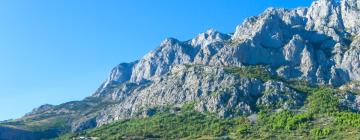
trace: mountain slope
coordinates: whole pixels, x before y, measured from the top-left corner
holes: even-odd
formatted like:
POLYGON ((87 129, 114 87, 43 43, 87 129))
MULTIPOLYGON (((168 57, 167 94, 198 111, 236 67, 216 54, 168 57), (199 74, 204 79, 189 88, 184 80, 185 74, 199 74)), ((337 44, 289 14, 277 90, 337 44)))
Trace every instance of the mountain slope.
POLYGON ((299 111, 289 110, 284 110, 276 112, 272 112, 269 108, 262 108, 260 112, 255 115, 247 117, 243 116, 224 119, 219 118, 212 114, 193 111, 194 108, 193 103, 187 104, 174 112, 173 108, 169 107, 166 112, 157 114, 151 117, 126 120, 119 121, 80 133, 65 135, 57 139, 70 139, 79 137, 107 139, 111 140, 122 139, 144 139, 148 138, 174 139, 180 138, 189 139, 360 139, 359 127, 360 115, 346 111, 344 109, 337 106, 338 97, 334 96, 336 91, 329 88, 311 88, 312 92, 307 92, 309 96, 306 101, 306 110, 299 111))
MULTIPOLYGON (((283 9, 268 8, 261 15, 246 19, 243 24, 238 26, 233 34, 224 34, 212 29, 205 32, 188 41, 182 41, 172 38, 165 39, 158 48, 146 55, 140 60, 130 63, 123 63, 114 68, 107 79, 93 95, 81 101, 71 102, 55 106, 48 105, 40 107, 22 118, 3 122, 1 126, 33 132, 40 132, 56 128, 56 135, 68 132, 80 132, 87 129, 101 126, 120 120, 151 117, 160 113, 169 113, 168 107, 175 109, 191 103, 194 111, 202 113, 212 113, 214 117, 224 119, 251 116, 256 115, 265 110, 270 114, 283 111, 305 112, 310 109, 308 101, 316 87, 331 87, 338 103, 333 105, 341 111, 348 110, 358 113, 360 104, 359 88, 360 72, 360 26, 359 22, 360 8, 360 0, 317 0, 309 8, 283 9)), ((1 134, 6 134, 10 131, 1 130, 0 135, 0 139, 8 138, 1 134)), ((315 119, 322 119, 316 115, 315 119)))

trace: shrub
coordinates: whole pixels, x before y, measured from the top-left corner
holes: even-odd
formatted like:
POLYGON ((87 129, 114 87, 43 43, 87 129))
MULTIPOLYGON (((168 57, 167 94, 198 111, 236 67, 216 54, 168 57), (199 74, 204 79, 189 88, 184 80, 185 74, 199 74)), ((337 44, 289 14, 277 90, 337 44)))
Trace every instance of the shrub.
POLYGON ((335 96, 335 92, 333 89, 329 88, 319 88, 308 97, 309 107, 310 113, 312 113, 319 114, 324 113, 328 114, 332 112, 336 112, 339 111, 338 104, 339 106, 339 99, 335 96))
POLYGON ((310 131, 311 136, 318 138, 324 138, 330 135, 331 133, 331 129, 329 128, 315 128, 311 130, 310 131))
POLYGON ((262 124, 261 125, 267 129, 272 130, 294 130, 308 126, 308 124, 311 120, 312 116, 311 115, 307 113, 295 114, 294 112, 288 111, 283 111, 281 112, 275 113, 268 115, 262 114, 262 116, 258 117, 262 120, 262 124))
POLYGON ((349 112, 338 112, 334 113, 335 119, 335 123, 338 125, 340 125, 345 126, 343 125, 350 126, 360 128, 360 114, 349 112))
POLYGON ((264 82, 265 82, 272 79, 272 77, 270 73, 264 66, 260 65, 255 65, 255 66, 237 67, 227 68, 224 70, 228 73, 231 73, 240 75, 240 77, 247 78, 254 78, 262 80, 264 82))

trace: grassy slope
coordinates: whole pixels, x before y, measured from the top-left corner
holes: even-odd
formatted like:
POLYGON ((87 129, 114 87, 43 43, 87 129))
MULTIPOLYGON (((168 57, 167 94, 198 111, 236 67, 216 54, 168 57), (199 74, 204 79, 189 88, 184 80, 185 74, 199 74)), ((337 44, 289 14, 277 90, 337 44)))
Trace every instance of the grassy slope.
MULTIPOLYGON (((0 127, 6 128, 10 129, 20 133, 25 132, 29 136, 27 137, 31 137, 36 135, 36 139, 47 139, 57 137, 66 133, 69 133, 71 129, 71 122, 78 119, 82 116, 97 112, 99 110, 115 103, 111 102, 103 102, 96 98, 87 98, 81 101, 74 101, 66 103, 56 106, 51 110, 23 117, 19 119, 7 121, 0 123, 0 127)), ((1 133, 6 133, 5 131, 1 133)))

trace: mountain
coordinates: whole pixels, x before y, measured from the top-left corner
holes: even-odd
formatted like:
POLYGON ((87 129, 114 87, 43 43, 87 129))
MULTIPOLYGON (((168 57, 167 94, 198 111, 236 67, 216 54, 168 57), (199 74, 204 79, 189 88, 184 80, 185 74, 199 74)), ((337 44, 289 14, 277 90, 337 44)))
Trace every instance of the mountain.
MULTIPOLYGON (((123 125, 122 121, 129 120, 139 123, 139 119, 154 119, 165 114, 174 114, 181 113, 184 107, 191 105, 192 115, 202 118, 204 114, 212 114, 213 120, 220 122, 228 119, 245 118, 256 126, 249 126, 249 131, 259 127, 268 126, 272 128, 278 128, 272 124, 282 117, 291 118, 279 123, 288 125, 289 121, 302 127, 280 128, 290 130, 295 129, 305 131, 300 135, 313 134, 320 137, 328 135, 332 132, 355 132, 359 134, 360 126, 351 124, 360 119, 360 115, 355 113, 360 111, 360 47, 360 0, 316 0, 308 7, 291 9, 275 8, 268 8, 261 15, 248 18, 241 25, 237 26, 234 33, 227 34, 211 29, 187 41, 182 41, 172 38, 165 39, 158 48, 145 55, 142 59, 129 63, 121 63, 113 69, 107 79, 94 94, 81 101, 74 101, 55 106, 51 105, 44 105, 34 110, 21 118, 0 123, 0 139, 25 139, 52 138, 70 132, 81 134, 92 128, 102 128, 107 129, 118 122, 123 125), (336 126, 341 126, 342 129, 330 129, 331 122, 336 122, 336 126), (261 116, 269 115, 267 119, 261 116)), ((260 136, 258 138, 273 138, 269 133, 270 137, 260 136)), ((173 134, 180 137, 186 135, 173 134)), ((204 131, 204 135, 211 135, 204 131)))

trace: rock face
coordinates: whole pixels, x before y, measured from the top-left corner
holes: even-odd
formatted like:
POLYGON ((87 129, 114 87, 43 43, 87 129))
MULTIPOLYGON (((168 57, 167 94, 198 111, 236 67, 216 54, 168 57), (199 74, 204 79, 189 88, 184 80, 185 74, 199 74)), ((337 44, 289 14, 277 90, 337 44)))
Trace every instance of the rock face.
POLYGON ((351 80, 358 81, 360 77, 360 68, 359 70, 360 64, 360 39, 359 37, 355 37, 353 40, 353 41, 350 46, 349 50, 348 50, 344 53, 344 57, 343 57, 341 66, 347 73, 348 71, 348 76, 351 80))
POLYGON ((285 83, 270 81, 265 83, 260 80, 251 78, 244 78, 235 74, 226 72, 223 67, 199 66, 189 66, 177 65, 169 73, 161 77, 153 79, 153 80, 145 85, 136 88, 133 92, 134 94, 130 95, 118 104, 106 110, 102 115, 98 117, 100 124, 107 123, 120 119, 131 118, 142 114, 148 110, 161 106, 176 106, 180 107, 185 104, 191 102, 195 103, 195 110, 202 112, 209 112, 218 114, 221 117, 231 117, 239 115, 249 115, 255 112, 257 104, 268 106, 274 105, 283 101, 282 104, 279 104, 278 108, 295 108, 301 105, 305 98, 305 96, 286 87, 285 83))
MULTIPOLYGON (((31 112, 27 117, 39 116, 45 112, 54 113, 71 114, 72 118, 68 119, 72 131, 79 131, 109 123, 118 120, 136 117, 143 117, 150 116, 159 111, 165 106, 180 107, 186 104, 192 103, 196 111, 216 113, 220 117, 232 117, 242 115, 256 114, 259 108, 270 108, 274 110, 289 109, 297 109, 302 106, 306 98, 306 94, 294 90, 286 81, 294 80, 307 82, 312 85, 325 85, 338 87, 353 81, 360 81, 360 39, 359 35, 360 29, 360 0, 316 0, 309 8, 281 9, 269 8, 259 15, 246 19, 243 24, 237 26, 234 34, 224 34, 212 29, 200 34, 194 38, 187 41, 182 41, 172 38, 165 39, 158 48, 147 54, 141 59, 132 63, 122 63, 113 69, 108 78, 90 98, 97 101, 84 100, 76 103, 59 106, 44 106, 31 112), (280 77, 285 80, 271 79, 263 79, 249 75, 240 69, 255 65, 261 65, 265 67, 270 77, 280 77), (230 69, 239 68, 240 74, 230 69), (82 107, 87 108, 84 112, 82 107)), ((352 94, 344 94, 341 99, 343 105, 355 111, 359 110, 359 97, 352 94)))
MULTIPOLYGON (((136 61, 137 62, 128 63, 124 63, 120 64, 112 70, 108 78, 100 87, 93 96, 101 96, 109 92, 109 91, 105 89, 111 89, 112 87, 122 83, 130 80, 134 65, 138 62, 136 61)), ((113 99, 112 97, 111 99, 113 99)))
POLYGON ((200 34, 193 39, 184 42, 171 38, 164 40, 161 44, 159 48, 149 53, 136 63, 132 69, 131 77, 129 81, 135 83, 150 80, 154 77, 158 77, 163 75, 170 71, 173 66, 184 64, 195 64, 215 66, 233 66, 256 65, 260 64, 269 65, 274 69, 281 67, 284 68, 278 73, 285 77, 303 79, 315 84, 328 84, 336 86, 342 85, 350 80, 358 80, 358 76, 351 76, 356 74, 352 69, 350 74, 348 69, 343 67, 346 62, 343 62, 343 58, 348 56, 351 51, 348 49, 350 45, 355 36, 358 24, 349 22, 358 22, 355 17, 359 14, 349 14, 352 13, 357 13, 357 1, 344 0, 340 3, 334 0, 317 0, 308 8, 298 8, 290 10, 270 8, 260 15, 246 19, 245 22, 237 27, 233 35, 219 33, 218 31, 212 29, 200 34))
POLYGON ((341 8, 342 16, 346 30, 353 35, 358 35, 360 32, 360 17, 359 13, 360 9, 360 1, 356 0, 344 0, 342 1, 341 2, 341 8))
POLYGON ((340 105, 345 108, 355 112, 359 112, 360 110, 360 96, 352 94, 353 93, 347 93, 343 95, 342 95, 340 99, 340 105))

